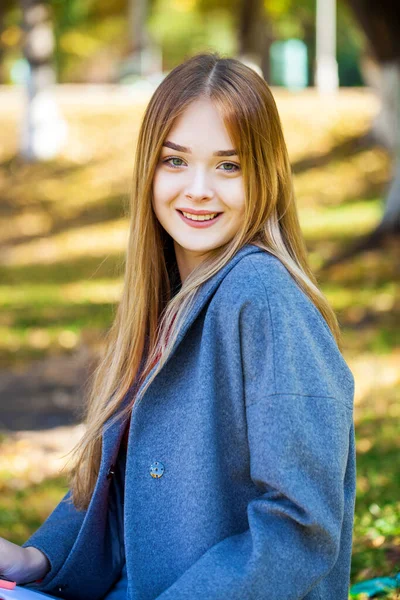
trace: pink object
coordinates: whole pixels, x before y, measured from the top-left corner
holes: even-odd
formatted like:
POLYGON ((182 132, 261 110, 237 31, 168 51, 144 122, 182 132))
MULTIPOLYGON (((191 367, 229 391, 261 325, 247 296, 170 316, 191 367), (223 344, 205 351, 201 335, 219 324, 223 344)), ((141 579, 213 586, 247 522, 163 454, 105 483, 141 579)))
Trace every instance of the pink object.
POLYGON ((5 589, 11 590, 15 588, 16 584, 16 582, 11 580, 3 579, 0 578, 0 588, 5 589))

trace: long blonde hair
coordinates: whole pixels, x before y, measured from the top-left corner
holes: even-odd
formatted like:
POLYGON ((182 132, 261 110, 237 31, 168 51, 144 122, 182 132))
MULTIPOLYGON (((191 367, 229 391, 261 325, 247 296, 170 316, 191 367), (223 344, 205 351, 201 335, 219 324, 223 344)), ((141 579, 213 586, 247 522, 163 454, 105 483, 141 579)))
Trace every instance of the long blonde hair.
POLYGON ((156 89, 146 109, 138 137, 129 210, 130 222, 122 295, 112 324, 105 337, 105 351, 92 377, 83 416, 87 428, 85 434, 73 450, 75 463, 69 474, 70 498, 77 509, 87 509, 92 495, 100 467, 103 431, 119 419, 127 419, 137 395, 120 411, 121 404, 137 376, 142 384, 160 350, 161 357, 155 370, 141 391, 140 398, 164 364, 173 346, 199 287, 225 265, 244 244, 252 243, 278 257, 324 317, 339 347, 340 333, 336 316, 318 286, 308 264, 307 253, 299 223, 294 197, 291 169, 276 105, 267 83, 254 71, 236 59, 222 57, 216 53, 204 53, 192 57, 172 70, 156 89), (228 244, 213 250, 203 262, 195 268, 180 287, 171 238, 160 225, 152 208, 152 183, 162 145, 175 120, 193 101, 204 97, 210 99, 219 111, 239 156, 246 195, 245 217, 242 228, 228 244))

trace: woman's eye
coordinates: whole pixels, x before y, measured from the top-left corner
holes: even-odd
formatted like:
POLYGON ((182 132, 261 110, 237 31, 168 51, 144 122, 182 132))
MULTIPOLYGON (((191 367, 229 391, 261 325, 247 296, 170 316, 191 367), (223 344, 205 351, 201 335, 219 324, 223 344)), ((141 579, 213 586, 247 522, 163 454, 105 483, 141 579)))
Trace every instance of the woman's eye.
POLYGON ((171 158, 164 160, 163 163, 168 165, 174 168, 177 168, 182 166, 182 164, 173 164, 169 161, 181 161, 181 163, 183 162, 181 158, 175 157, 171 157, 171 158))
POLYGON ((233 168, 225 169, 221 169, 227 172, 236 172, 241 169, 240 168, 240 167, 234 163, 231 163, 227 162, 222 164, 224 165, 220 165, 222 166, 227 165, 233 168))

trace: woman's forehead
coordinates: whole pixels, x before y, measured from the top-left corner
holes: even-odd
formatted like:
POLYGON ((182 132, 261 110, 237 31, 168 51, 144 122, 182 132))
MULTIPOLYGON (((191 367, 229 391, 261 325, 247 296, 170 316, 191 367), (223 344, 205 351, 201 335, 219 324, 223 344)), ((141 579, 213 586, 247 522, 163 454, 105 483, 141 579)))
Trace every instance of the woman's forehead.
POLYGON ((216 156, 227 156, 236 154, 234 145, 230 137, 223 119, 214 104, 208 100, 199 100, 191 104, 179 115, 166 136, 165 145, 175 150, 189 154, 193 153, 202 148, 206 147, 210 152, 216 156))

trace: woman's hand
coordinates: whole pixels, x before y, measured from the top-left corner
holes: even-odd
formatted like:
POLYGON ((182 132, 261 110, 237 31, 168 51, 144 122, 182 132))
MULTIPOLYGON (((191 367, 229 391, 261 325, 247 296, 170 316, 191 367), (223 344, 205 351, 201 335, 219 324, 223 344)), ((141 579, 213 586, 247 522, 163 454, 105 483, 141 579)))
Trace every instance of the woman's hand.
POLYGON ((10 580, 15 581, 19 584, 33 582, 44 577, 51 567, 47 558, 39 549, 32 547, 28 547, 24 548, 5 539, 0 537, 0 579, 3 577, 10 580))

